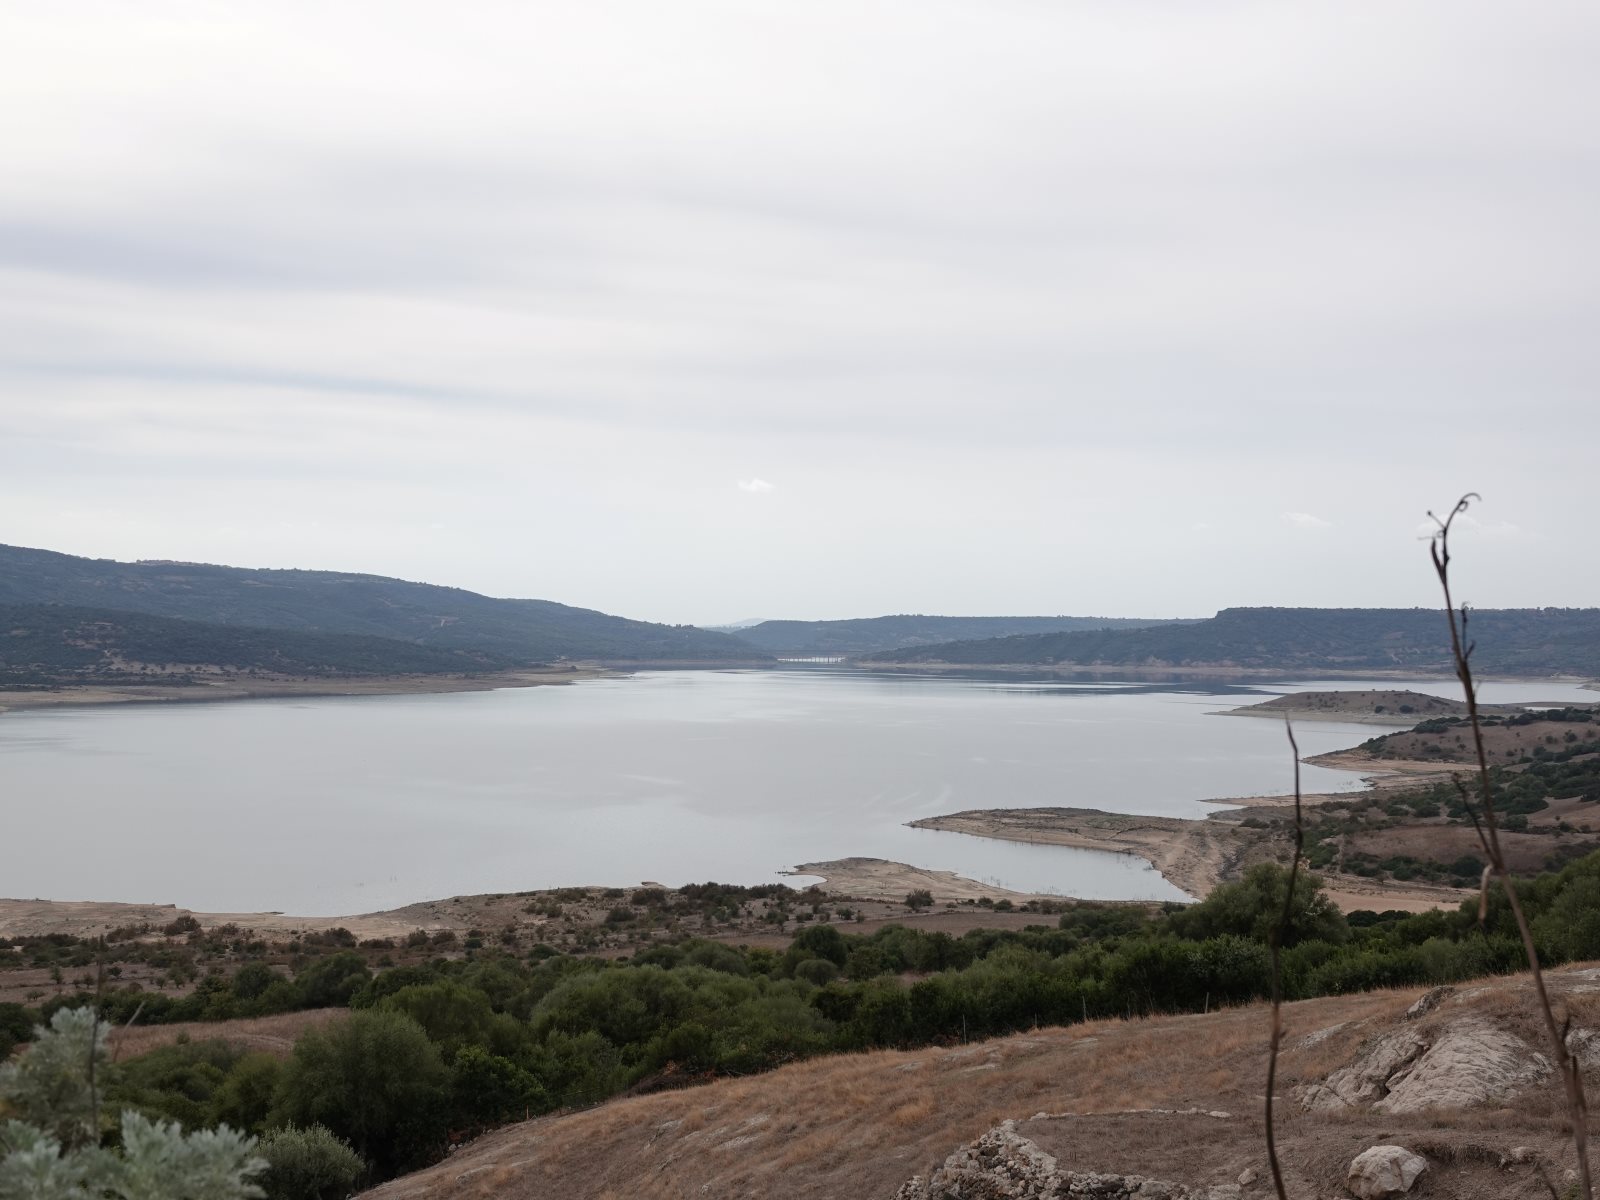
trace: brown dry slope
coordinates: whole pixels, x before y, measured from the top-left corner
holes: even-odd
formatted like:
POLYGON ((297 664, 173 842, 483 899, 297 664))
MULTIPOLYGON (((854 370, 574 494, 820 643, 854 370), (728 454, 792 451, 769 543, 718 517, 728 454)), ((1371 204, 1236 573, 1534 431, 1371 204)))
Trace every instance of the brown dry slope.
MULTIPOLYGON (((367 1193, 371 1200, 508 1200, 782 1196, 787 1200, 889 1200, 913 1178, 934 1175, 955 1150, 1014 1120, 1005 1138, 1023 1139, 1036 1166, 1047 1155, 1056 1182, 1089 1171, 1159 1179, 1181 1186, 1170 1197, 1267 1197, 1260 1106, 1265 1067, 1266 1011, 1256 1006, 1223 1012, 1054 1028, 967 1046, 841 1056, 801 1063, 766 1075, 611 1103, 594 1109, 508 1127, 463 1148, 445 1162, 367 1193)), ((1397 1143, 1421 1154, 1429 1165, 1411 1195, 1469 1200, 1512 1200, 1546 1195, 1540 1171, 1559 1183, 1573 1156, 1559 1116, 1559 1087, 1540 1058, 1527 980, 1517 977, 1461 986, 1415 1020, 1405 1017, 1421 990, 1390 991, 1290 1004, 1281 1081, 1280 1141, 1294 1196, 1339 1196, 1351 1159, 1370 1146, 1397 1143), (1489 1048, 1492 1069, 1479 1070, 1461 1047, 1489 1048), (1442 1096, 1458 1108, 1418 1108, 1415 1095, 1442 1096)), ((1554 976, 1553 984, 1580 1030, 1600 1026, 1600 969, 1572 969, 1554 976)), ((984 1191, 982 1180, 950 1196, 1039 1196, 1042 1190, 984 1191)), ((1579 1045, 1600 1050, 1600 1038, 1579 1033, 1579 1045)), ((928 1195, 913 1184, 903 1195, 928 1195)), ((1600 1051, 1584 1063, 1600 1068, 1600 1051)))

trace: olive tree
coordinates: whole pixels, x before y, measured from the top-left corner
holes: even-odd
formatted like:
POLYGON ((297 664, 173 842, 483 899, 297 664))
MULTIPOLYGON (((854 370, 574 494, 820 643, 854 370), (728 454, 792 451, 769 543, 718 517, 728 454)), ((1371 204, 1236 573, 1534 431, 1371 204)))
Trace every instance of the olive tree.
POLYGON ((226 1127, 186 1134, 177 1123, 149 1119, 130 1110, 121 1114, 119 1148, 102 1147, 97 1091, 109 1071, 105 1028, 91 1008, 58 1010, 48 1027, 36 1027, 33 1046, 19 1059, 0 1066, 0 1111, 11 1115, 0 1123, 0 1198, 26 1200, 255 1200, 264 1194, 253 1181, 268 1165, 254 1154, 255 1139, 226 1127))

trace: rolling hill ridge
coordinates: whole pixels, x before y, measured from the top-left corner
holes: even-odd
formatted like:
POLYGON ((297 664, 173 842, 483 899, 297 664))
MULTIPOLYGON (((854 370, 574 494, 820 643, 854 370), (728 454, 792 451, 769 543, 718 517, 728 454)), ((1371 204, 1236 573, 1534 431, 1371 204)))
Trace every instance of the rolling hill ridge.
POLYGON ((257 569, 160 561, 122 562, 79 557, 43 550, 0 545, 0 605, 56 605, 120 611, 221 625, 394 639, 437 650, 463 652, 504 667, 571 657, 613 661, 748 661, 767 657, 760 650, 726 635, 691 627, 646 623, 544 600, 495 598, 460 589, 363 574, 325 571, 257 569))
POLYGON ((793 657, 860 656, 876 652, 957 641, 1084 630, 1130 629, 1176 623, 1168 619, 1055 616, 1019 616, 969 617, 899 614, 870 618, 822 621, 771 620, 731 631, 734 636, 768 655, 793 657))
MULTIPOLYGON (((877 662, 981 665, 1196 667, 1336 671, 1404 670, 1431 673, 1452 673, 1446 621, 1437 609, 1338 609, 1242 607, 1225 609, 1207 620, 1137 629, 1116 629, 1025 635, 894 650, 874 656, 877 662)), ((1600 609, 1548 609, 1476 609, 1471 615, 1470 636, 1478 643, 1473 665, 1481 672, 1527 675, 1600 674, 1600 609)))

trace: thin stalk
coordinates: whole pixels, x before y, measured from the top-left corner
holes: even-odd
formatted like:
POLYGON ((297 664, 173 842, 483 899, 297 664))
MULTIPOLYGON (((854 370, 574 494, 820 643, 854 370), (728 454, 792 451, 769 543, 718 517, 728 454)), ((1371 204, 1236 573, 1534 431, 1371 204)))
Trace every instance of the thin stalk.
POLYGON ((98 942, 96 953, 96 988, 88 1056, 87 1080, 89 1093, 91 1144, 98 1144, 101 1136, 100 1121, 99 1084, 97 1077, 98 1044, 101 1006, 103 1002, 106 973, 104 960, 105 941, 103 935, 98 942))
POLYGON ((1501 885, 1520 937, 1555 1060, 1564 1085, 1577 1160, 1580 1200, 1594 1200, 1588 1152, 1587 1106, 1580 1066, 1566 1045, 1567 1023, 1556 1017, 1544 979, 1531 928, 1510 875, 1500 843, 1492 780, 1470 659, 1475 645, 1467 640, 1469 609, 1464 603, 1457 609, 1451 589, 1449 537, 1453 521, 1480 497, 1471 492, 1460 499, 1445 519, 1433 518, 1438 527, 1430 543, 1430 554, 1443 594, 1450 634, 1453 663, 1463 688, 1473 738, 1478 815, 1472 816, 1488 861, 1488 873, 1501 885))
POLYGON ((1292 753, 1294 781, 1293 851, 1283 908, 1278 921, 1269 938, 1271 974, 1271 1030, 1265 1098, 1265 1126, 1268 1160, 1278 1200, 1288 1200, 1276 1144, 1274 1105, 1277 1069, 1283 1030, 1281 1016, 1282 999, 1281 946, 1291 929, 1293 917, 1294 891, 1303 850, 1304 837, 1300 757, 1291 722, 1285 717, 1285 729, 1292 753))

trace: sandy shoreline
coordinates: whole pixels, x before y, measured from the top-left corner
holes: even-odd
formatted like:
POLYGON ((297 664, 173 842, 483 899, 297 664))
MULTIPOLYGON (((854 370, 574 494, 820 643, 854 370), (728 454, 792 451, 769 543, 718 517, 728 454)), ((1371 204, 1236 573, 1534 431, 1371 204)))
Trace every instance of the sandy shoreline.
POLYGON ((559 667, 496 672, 474 675, 408 675, 322 679, 225 677, 184 686, 140 685, 67 685, 51 690, 0 690, 0 712, 134 704, 182 704, 254 699, 462 693, 535 686, 563 685, 596 678, 619 677, 628 672, 593 664, 573 664, 559 667))

